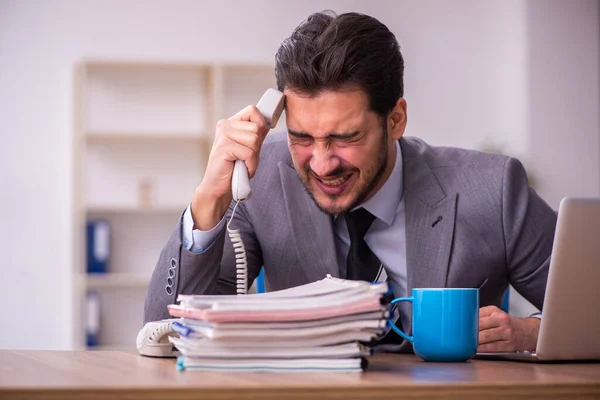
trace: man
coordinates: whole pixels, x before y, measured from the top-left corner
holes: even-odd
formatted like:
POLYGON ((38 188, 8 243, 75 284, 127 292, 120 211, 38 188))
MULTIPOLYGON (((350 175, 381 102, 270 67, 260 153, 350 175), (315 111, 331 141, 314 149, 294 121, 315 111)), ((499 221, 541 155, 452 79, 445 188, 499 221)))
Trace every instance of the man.
MULTIPOLYGON (((514 318, 497 308, 509 283, 537 307, 542 307, 557 214, 529 188, 523 167, 516 159, 461 149, 433 147, 416 138, 403 138, 407 120, 407 107, 403 95, 403 59, 395 36, 373 17, 354 13, 345 14, 315 13, 298 26, 277 52, 275 70, 278 88, 286 95, 287 134, 268 134, 264 118, 252 105, 227 120, 219 121, 206 172, 190 204, 162 252, 150 283, 145 310, 145 321, 167 318, 167 305, 176 301, 177 294, 235 294, 235 256, 225 226, 232 212, 231 175, 235 159, 244 160, 252 178, 252 199, 239 204, 230 225, 239 230, 247 251, 249 280, 253 282, 263 265, 268 289, 278 290, 322 279, 328 274, 351 279, 388 280, 396 297, 407 295, 413 287, 480 287, 480 351, 534 350, 537 340, 540 318, 514 318)), ((409 310, 401 309, 399 323, 410 328, 409 310)), ((410 351, 410 345, 403 342, 398 350, 410 351)), ((388 335, 383 342, 393 343, 396 339, 388 335)))

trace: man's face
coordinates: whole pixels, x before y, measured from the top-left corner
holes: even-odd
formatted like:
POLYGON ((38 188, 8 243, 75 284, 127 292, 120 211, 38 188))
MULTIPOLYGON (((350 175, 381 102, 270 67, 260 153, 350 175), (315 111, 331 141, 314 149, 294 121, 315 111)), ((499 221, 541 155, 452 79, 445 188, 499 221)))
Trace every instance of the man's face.
POLYGON ((341 214, 369 199, 380 188, 390 175, 395 161, 395 148, 393 141, 399 137, 395 128, 388 134, 391 121, 389 117, 384 121, 374 112, 369 109, 367 96, 362 90, 326 91, 312 97, 285 89, 286 99, 286 121, 288 129, 288 143, 295 168, 308 192, 321 210, 330 214, 341 214))

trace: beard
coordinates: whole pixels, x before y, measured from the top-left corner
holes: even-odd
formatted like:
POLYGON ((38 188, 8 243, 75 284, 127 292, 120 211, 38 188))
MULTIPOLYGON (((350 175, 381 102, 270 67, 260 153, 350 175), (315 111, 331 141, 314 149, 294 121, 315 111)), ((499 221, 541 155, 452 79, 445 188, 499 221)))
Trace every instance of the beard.
MULTIPOLYGON (((319 190, 313 187, 310 182, 310 176, 314 174, 308 164, 304 169, 304 174, 300 174, 298 170, 298 166, 294 165, 301 180, 305 191, 316 205, 322 212, 333 216, 342 214, 351 210, 364 202, 379 184, 385 172, 389 158, 388 153, 387 128, 385 124, 382 124, 382 130, 381 141, 376 152, 376 158, 372 164, 368 166, 364 172, 359 175, 359 179, 356 183, 349 205, 345 207, 327 206, 318 202, 313 192, 319 190)), ((333 176, 340 176, 361 170, 339 167, 330 174, 333 176)), ((333 203, 342 196, 339 195, 326 195, 333 203)))

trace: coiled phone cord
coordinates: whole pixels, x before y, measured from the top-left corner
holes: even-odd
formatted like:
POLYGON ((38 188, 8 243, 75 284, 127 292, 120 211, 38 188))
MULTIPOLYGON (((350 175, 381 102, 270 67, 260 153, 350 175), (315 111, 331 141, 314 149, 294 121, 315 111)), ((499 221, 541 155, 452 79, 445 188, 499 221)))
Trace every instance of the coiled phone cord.
POLYGON ((234 248, 236 263, 236 291, 238 295, 247 294, 248 279, 247 264, 247 260, 245 247, 241 237, 241 233, 239 229, 233 230, 229 228, 235 214, 237 207, 241 201, 237 200, 227 226, 227 231, 234 248))
POLYGON ((168 322, 168 323, 161 324, 156 328, 154 329, 150 335, 149 339, 154 342, 156 343, 160 343, 160 342, 165 336, 166 335, 172 331, 171 324, 172 326, 172 322, 168 322))

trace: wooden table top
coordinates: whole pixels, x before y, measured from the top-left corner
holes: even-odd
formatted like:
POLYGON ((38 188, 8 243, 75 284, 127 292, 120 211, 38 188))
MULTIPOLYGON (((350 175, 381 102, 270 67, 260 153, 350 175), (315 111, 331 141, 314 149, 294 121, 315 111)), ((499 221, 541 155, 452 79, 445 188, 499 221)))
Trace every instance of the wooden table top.
POLYGON ((458 398, 464 399, 479 398, 600 398, 600 363, 540 364, 499 361, 474 360, 464 363, 425 363, 413 355, 382 354, 371 357, 368 371, 361 373, 266 373, 262 372, 225 373, 176 370, 175 359, 159 359, 142 357, 134 353, 102 351, 28 351, 0 350, 0 399, 30 398, 35 399, 92 399, 109 397, 113 399, 237 399, 349 399, 368 398, 373 399, 458 398))

